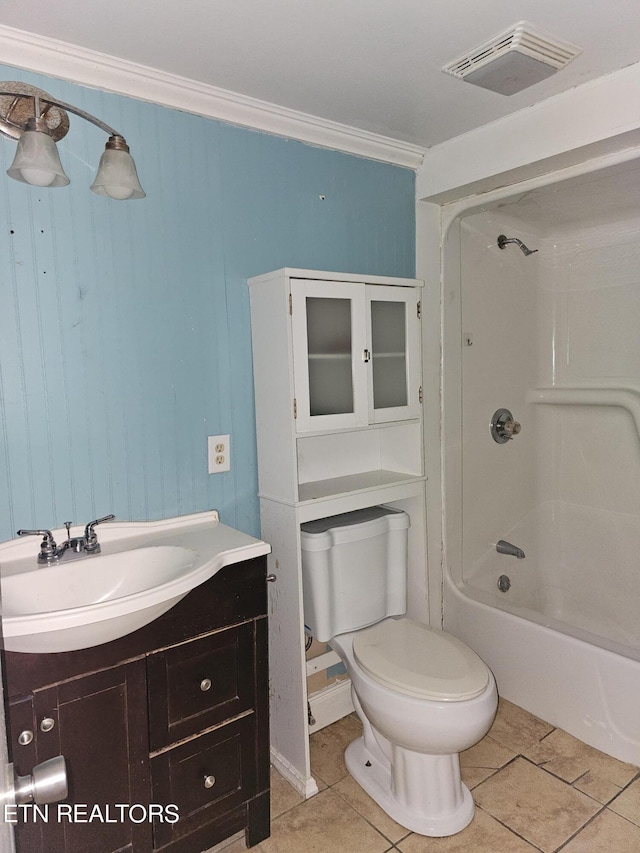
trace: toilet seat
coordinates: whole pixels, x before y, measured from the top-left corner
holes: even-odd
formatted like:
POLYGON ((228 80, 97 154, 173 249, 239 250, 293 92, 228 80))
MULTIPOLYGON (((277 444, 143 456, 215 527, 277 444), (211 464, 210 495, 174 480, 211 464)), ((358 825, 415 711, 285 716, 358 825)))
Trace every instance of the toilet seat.
POLYGON ((441 701, 461 701, 471 699, 479 695, 486 689, 490 678, 488 668, 478 655, 462 642, 448 633, 418 623, 408 618, 386 619, 368 628, 358 631, 353 638, 353 654, 359 666, 379 683, 401 693, 419 698, 441 701))

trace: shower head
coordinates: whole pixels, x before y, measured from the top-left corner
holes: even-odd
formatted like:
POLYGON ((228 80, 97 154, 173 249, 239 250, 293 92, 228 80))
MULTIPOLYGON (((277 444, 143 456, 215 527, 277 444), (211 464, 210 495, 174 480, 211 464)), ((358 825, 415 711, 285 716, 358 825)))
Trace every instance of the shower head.
POLYGON ((531 250, 518 238, 508 238, 503 234, 498 236, 497 240, 497 244, 500 249, 504 249, 507 244, 516 244, 522 251, 525 256, 528 256, 538 251, 537 249, 531 250))

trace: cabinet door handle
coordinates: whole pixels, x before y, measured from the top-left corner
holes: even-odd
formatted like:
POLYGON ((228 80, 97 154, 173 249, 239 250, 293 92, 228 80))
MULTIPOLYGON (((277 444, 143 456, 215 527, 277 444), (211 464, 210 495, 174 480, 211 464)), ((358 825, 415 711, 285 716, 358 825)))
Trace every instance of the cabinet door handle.
POLYGON ((40 727, 41 731, 44 733, 51 731, 55 726, 55 719, 48 717, 46 717, 41 720, 40 727))
POLYGON ((209 789, 213 787, 215 784, 216 780, 214 775, 208 775, 204 777, 204 784, 205 788, 209 789))
POLYGON ((366 348, 363 352, 363 360, 366 364, 370 361, 371 355, 370 350, 366 348))
POLYGON ((271 583, 276 582, 277 578, 278 577, 274 574, 268 574, 266 577, 266 581, 271 583))
POLYGON ((30 744, 33 740, 33 732, 30 730, 23 730, 19 735, 17 740, 19 745, 24 746, 30 744))
POLYGON ((211 689, 212 684, 212 680, 208 678, 204 678, 200 683, 200 689, 202 692, 206 692, 211 689))

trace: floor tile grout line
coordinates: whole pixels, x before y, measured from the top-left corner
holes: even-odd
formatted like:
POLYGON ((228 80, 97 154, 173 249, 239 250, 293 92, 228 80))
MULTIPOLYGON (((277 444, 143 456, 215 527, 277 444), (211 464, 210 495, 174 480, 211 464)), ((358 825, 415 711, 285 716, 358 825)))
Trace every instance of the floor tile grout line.
MULTIPOLYGON (((542 769, 573 787, 582 779, 592 771, 590 767, 582 774, 576 778, 573 782, 569 782, 561 777, 556 775, 553 771, 547 769, 545 765, 554 759, 550 759, 547 761, 543 761, 538 766, 542 769)), ((606 780, 616 787, 620 789, 609 802, 613 802, 617 797, 631 785, 640 778, 640 768, 636 768, 636 773, 629 782, 624 785, 620 786, 608 779, 606 780)), ((553 734, 557 731, 564 732, 565 730, 556 727, 537 742, 542 744, 553 734)), ((623 764, 626 764, 635 767, 631 762, 626 762, 621 759, 617 759, 613 756, 610 757, 623 764)), ((596 752, 601 752, 597 748, 585 743, 584 741, 580 741, 580 742, 596 752)), ((587 796, 591 796, 588 793, 587 796)), ((596 802, 600 802, 597 799, 596 802)))
POLYGON ((536 762, 524 755, 518 755, 531 765, 541 770, 554 779, 555 779, 568 787, 585 796, 602 806, 606 807, 607 804, 603 804, 598 800, 582 791, 580 791, 574 787, 576 782, 591 770, 584 771, 586 772, 571 782, 567 780, 548 769, 542 764, 537 764, 536 762))
POLYGON ((606 805, 602 805, 600 809, 592 816, 577 830, 557 848, 552 853, 559 853, 563 849, 591 824, 608 808, 606 805))
POLYGON ((547 773, 547 774, 579 792, 584 794, 599 803, 600 801, 583 791, 579 791, 575 786, 576 783, 590 772, 590 768, 572 781, 570 781, 554 772, 555 771, 549 769, 544 765, 550 762, 545 762, 535 766, 547 773))
POLYGON ((493 772, 488 776, 476 785, 475 785, 473 789, 470 789, 471 793, 486 783, 493 778, 499 773, 508 767, 512 764, 519 758, 524 758, 527 760, 523 755, 517 753, 503 765, 499 768, 477 768, 480 769, 493 770, 493 772))
MULTIPOLYGON (((586 771, 576 778, 573 782, 569 783, 574 788, 576 784, 587 776, 593 771, 589 767, 586 771)), ((622 791, 623 789, 619 786, 615 785, 615 783, 610 783, 618 787, 622 791)), ((547 768, 542 768, 545 769, 547 768)))
MULTIPOLYGON (((608 778, 606 773, 600 774, 587 761, 587 769, 571 781, 559 775, 547 766, 555 760, 578 758, 578 755, 563 755, 554 749, 552 756, 539 762, 535 758, 524 755, 520 750, 528 750, 532 756, 536 755, 535 747, 546 743, 551 736, 564 730, 553 727, 537 740, 535 737, 525 743, 516 743, 515 751, 510 742, 505 743, 498 737, 491 733, 487 735, 500 746, 513 753, 512 757, 500 767, 481 767, 468 769, 490 773, 471 789, 473 796, 482 786, 515 763, 520 757, 531 767, 543 771, 549 778, 558 781, 562 787, 588 799, 597 810, 588 819, 557 847, 543 851, 532 841, 476 804, 476 808, 492 817, 503 829, 541 853, 559 853, 595 821, 601 818, 605 811, 622 819, 633 827, 640 828, 640 824, 622 814, 614 811, 611 807, 616 800, 635 783, 640 781, 640 768, 630 767, 635 771, 633 775, 624 785, 620 786, 608 778), (615 788, 615 794, 605 803, 586 790, 575 787, 590 774, 602 783, 601 791, 606 792, 608 788, 615 788)), ((333 790, 358 819, 364 820, 389 846, 384 852, 401 851, 401 845, 413 834, 407 830, 407 834, 394 842, 373 822, 347 799, 336 786, 350 776, 346 771, 343 776, 326 785, 325 790, 333 790)), ((291 810, 293 806, 281 813, 283 814, 291 810)), ((591 747, 597 752, 597 748, 591 747)))
MULTIPOLYGON (((346 797, 342 795, 341 791, 336 790, 335 793, 360 817, 374 829, 387 841, 394 846, 390 849, 396 849, 395 845, 406 839, 406 838, 413 833, 405 827, 401 827, 406 830, 406 834, 395 842, 383 833, 381 829, 374 824, 364 815, 348 801, 346 797)), ((349 777, 349 772, 343 777, 333 784, 337 786, 340 782, 349 777)), ((371 798, 374 803, 376 802, 371 798)), ((332 789, 334 786, 330 786, 332 789)))
POLYGON ((614 815, 625 820, 628 823, 637 828, 640 829, 640 825, 630 818, 629 818, 624 815, 617 812, 609 807, 607 804, 604 808, 609 811, 614 815))
MULTIPOLYGON (((512 764, 519 758, 521 758, 533 767, 540 769, 547 773, 552 778, 556 779, 568 788, 573 788, 574 783, 570 783, 547 770, 542 766, 537 764, 526 756, 518 752, 513 758, 494 773, 474 788, 474 791, 486 782, 504 769, 512 764)), ((608 804, 603 804, 586 794, 584 794, 600 806, 597 812, 593 815, 567 839, 558 847, 552 853, 558 853, 572 840, 608 808, 608 804)), ((474 799, 475 808, 480 810, 488 814, 507 830, 535 848, 536 850, 542 850, 529 839, 522 835, 494 815, 484 809, 474 799)), ((640 777, 639 772, 634 779, 640 777)), ((633 821, 627 821, 635 825, 633 821)), ((575 789, 579 793, 584 793, 575 789)))
MULTIPOLYGON (((639 768, 636 773, 634 777, 624 786, 621 789, 621 793, 624 791, 636 782, 640 780, 640 768, 639 768)), ((618 796, 617 794, 616 797, 618 796)))
POLYGON ((511 834, 528 844, 535 849, 545 853, 529 839, 522 835, 507 824, 505 823, 487 810, 482 808, 475 802, 475 808, 487 815, 511 834))
POLYGON ((557 731, 559 730, 556 726, 553 729, 542 737, 537 742, 541 744, 548 738, 557 731))
POLYGON ((640 772, 636 773, 632 779, 622 787, 609 779, 604 779, 618 789, 611 799, 606 802, 608 803, 603 803, 594 796, 585 791, 583 791, 576 787, 577 783, 593 772, 591 767, 572 781, 570 781, 548 769, 545 765, 547 762, 537 765, 525 757, 527 756, 520 756, 531 762, 540 769, 544 771, 554 778, 557 779, 576 791, 585 795, 602 806, 607 807, 613 802, 629 787, 640 778, 640 772))
MULTIPOLYGON (((609 808, 610 804, 621 795, 620 794, 640 778, 640 772, 636 773, 632 780, 623 788, 614 797, 609 803, 604 804, 587 794, 574 788, 575 782, 582 778, 590 771, 588 770, 572 783, 554 774, 543 766, 537 764, 526 756, 519 754, 497 771, 498 772, 511 764, 518 758, 522 758, 534 767, 542 770, 550 776, 570 788, 582 793, 594 802, 598 804, 599 808, 591 817, 557 848, 552 853, 559 853, 563 849, 587 827, 607 810, 626 820, 630 824, 639 828, 640 826, 631 820, 609 808)), ((535 847, 529 838, 522 836, 511 827, 504 823, 493 815, 490 815, 499 823, 512 833, 525 841, 535 847)), ((492 777, 491 776, 479 784, 482 784, 492 777)), ((481 808, 476 802, 476 808, 481 808)))
MULTIPOLYGON (((384 833, 362 814, 350 803, 342 796, 338 790, 333 790, 334 786, 339 784, 343 779, 347 778, 349 773, 337 780, 331 785, 327 784, 326 788, 318 791, 318 793, 309 798, 305 799, 282 812, 271 820, 271 826, 277 820, 295 809, 300 808, 307 804, 315 797, 325 792, 332 791, 337 796, 353 811, 354 815, 366 823, 385 841, 390 845, 381 853, 389 853, 389 851, 396 850, 395 844, 384 833)), ((407 835, 403 836, 398 842, 405 840, 411 833, 407 830, 407 835)), ((223 849, 220 853, 224 853, 223 849)))

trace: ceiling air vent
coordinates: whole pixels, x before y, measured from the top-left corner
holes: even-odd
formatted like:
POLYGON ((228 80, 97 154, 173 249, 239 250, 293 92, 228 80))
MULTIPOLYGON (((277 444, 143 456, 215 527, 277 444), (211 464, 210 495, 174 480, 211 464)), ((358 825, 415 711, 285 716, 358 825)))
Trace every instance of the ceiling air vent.
POLYGON ((581 53, 581 49, 569 43, 561 41, 537 28, 525 21, 521 21, 504 32, 476 48, 444 67, 442 71, 465 81, 505 95, 511 95, 545 79, 561 69, 581 53))

